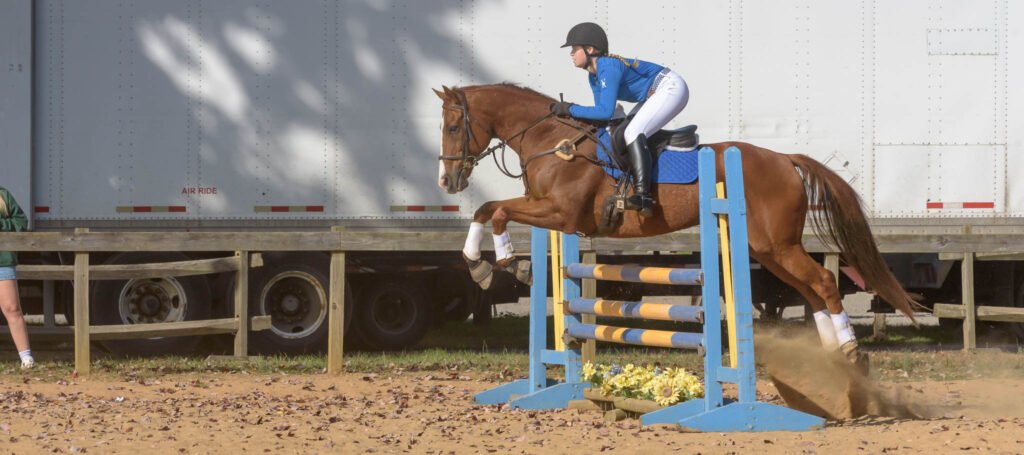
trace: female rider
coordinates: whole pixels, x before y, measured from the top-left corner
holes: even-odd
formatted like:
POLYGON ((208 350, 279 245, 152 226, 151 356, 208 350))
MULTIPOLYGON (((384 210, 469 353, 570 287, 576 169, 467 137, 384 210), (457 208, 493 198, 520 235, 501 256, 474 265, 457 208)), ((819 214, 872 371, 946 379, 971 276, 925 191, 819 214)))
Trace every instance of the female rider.
POLYGON ((680 75, 669 69, 653 63, 636 59, 630 60, 608 52, 608 40, 605 32, 598 24, 586 22, 578 24, 570 29, 563 47, 572 47, 570 55, 575 66, 589 72, 588 79, 593 92, 595 106, 583 106, 565 102, 557 102, 550 105, 550 110, 555 115, 600 121, 612 120, 617 100, 639 103, 634 109, 635 117, 626 125, 625 138, 635 188, 634 195, 627 199, 626 209, 639 210, 640 216, 649 217, 653 212, 654 201, 651 191, 652 156, 647 146, 647 138, 662 128, 686 107, 689 95, 687 84, 680 75))

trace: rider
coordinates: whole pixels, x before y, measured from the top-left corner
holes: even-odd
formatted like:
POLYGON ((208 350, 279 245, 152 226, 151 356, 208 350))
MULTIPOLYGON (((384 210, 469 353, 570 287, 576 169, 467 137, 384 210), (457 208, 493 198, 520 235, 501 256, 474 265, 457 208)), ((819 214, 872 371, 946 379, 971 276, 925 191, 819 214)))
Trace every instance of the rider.
POLYGON ((589 72, 588 79, 594 95, 595 106, 582 106, 566 102, 556 102, 550 105, 550 111, 555 115, 602 121, 611 120, 615 110, 616 102, 620 100, 639 104, 633 109, 635 116, 628 124, 625 131, 625 139, 635 187, 634 195, 627 199, 627 209, 638 210, 641 216, 651 216, 655 202, 651 192, 652 157, 648 149, 646 139, 659 130, 684 109, 689 97, 687 84, 680 75, 669 69, 653 63, 636 59, 631 60, 608 52, 608 40, 605 31, 596 23, 584 22, 570 28, 563 48, 572 46, 570 55, 574 65, 589 72))

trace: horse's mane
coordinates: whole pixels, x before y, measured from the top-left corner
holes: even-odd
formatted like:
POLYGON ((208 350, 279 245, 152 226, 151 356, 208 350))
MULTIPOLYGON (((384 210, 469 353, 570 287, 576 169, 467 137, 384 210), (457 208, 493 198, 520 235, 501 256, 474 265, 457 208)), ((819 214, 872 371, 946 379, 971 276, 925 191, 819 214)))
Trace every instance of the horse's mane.
POLYGON ((510 82, 502 82, 502 83, 461 87, 454 87, 455 90, 474 90, 497 89, 506 89, 528 95, 542 98, 549 101, 554 101, 554 98, 530 88, 522 86, 518 84, 510 82))

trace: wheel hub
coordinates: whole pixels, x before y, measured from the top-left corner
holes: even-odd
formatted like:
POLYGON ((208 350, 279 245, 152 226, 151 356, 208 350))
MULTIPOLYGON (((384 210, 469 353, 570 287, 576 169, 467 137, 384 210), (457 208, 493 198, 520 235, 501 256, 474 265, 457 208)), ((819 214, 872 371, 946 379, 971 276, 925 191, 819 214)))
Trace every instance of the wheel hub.
POLYGON ((310 311, 310 299, 305 291, 298 286, 294 285, 284 285, 270 295, 271 299, 271 313, 272 319, 290 323, 301 321, 306 318, 310 311))
POLYGON ((278 337, 296 339, 308 336, 321 326, 326 317, 326 293, 317 278, 305 272, 299 271, 289 271, 278 274, 269 280, 262 291, 260 303, 262 314, 270 315, 272 322, 271 329, 278 337))
POLYGON ((123 324, 129 324, 169 322, 181 321, 184 317, 185 302, 184 291, 179 283, 173 279, 130 280, 123 288, 119 301, 119 310, 123 324))

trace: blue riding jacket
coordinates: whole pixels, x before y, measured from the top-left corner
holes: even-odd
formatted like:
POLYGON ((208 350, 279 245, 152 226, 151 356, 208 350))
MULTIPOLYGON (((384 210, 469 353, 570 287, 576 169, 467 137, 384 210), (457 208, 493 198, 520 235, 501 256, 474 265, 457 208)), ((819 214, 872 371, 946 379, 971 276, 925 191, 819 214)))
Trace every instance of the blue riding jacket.
POLYGON ((573 117, 594 120, 611 120, 617 100, 636 103, 645 101, 648 95, 648 91, 656 77, 663 67, 648 61, 634 60, 629 63, 636 62, 636 68, 628 66, 616 57, 599 57, 596 61, 596 74, 588 74, 588 79, 594 95, 595 105, 591 106, 572 105, 568 111, 573 117))

